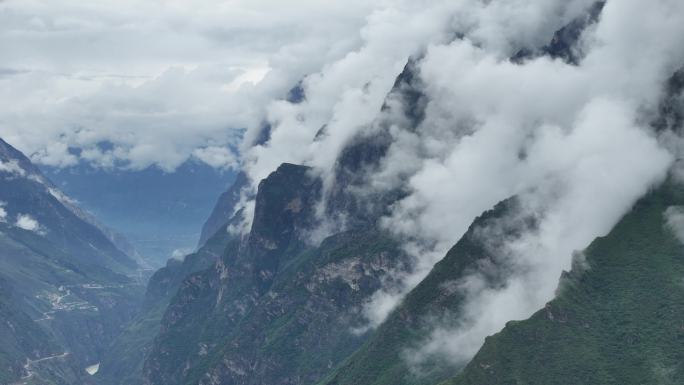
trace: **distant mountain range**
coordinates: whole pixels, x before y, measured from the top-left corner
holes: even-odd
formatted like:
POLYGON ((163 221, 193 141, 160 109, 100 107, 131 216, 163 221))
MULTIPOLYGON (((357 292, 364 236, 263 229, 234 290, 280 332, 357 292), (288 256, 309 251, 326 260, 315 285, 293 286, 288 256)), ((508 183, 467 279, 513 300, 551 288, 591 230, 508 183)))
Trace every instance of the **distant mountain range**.
POLYGON ((148 264, 155 268, 163 266, 169 258, 174 256, 178 258, 194 250, 200 237, 200 229, 216 201, 216 197, 232 183, 234 176, 230 171, 220 171, 200 162, 188 161, 173 172, 166 172, 153 166, 143 170, 102 170, 83 164, 67 168, 40 167, 44 174, 86 210, 127 238, 140 255, 145 257, 148 264))

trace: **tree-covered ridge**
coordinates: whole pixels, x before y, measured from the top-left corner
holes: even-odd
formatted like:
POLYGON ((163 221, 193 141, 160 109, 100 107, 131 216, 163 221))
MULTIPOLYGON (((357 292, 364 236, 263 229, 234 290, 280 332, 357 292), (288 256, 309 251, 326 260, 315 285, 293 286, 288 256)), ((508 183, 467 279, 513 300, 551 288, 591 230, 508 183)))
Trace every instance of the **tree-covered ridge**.
POLYGON ((528 320, 509 323, 503 331, 487 339, 481 350, 459 375, 444 385, 481 384, 682 384, 684 365, 682 343, 684 336, 684 246, 676 234, 682 230, 671 215, 678 215, 674 207, 684 205, 684 191, 681 186, 669 182, 640 201, 607 236, 597 239, 584 253, 571 272, 564 275, 560 283, 557 297, 528 320))

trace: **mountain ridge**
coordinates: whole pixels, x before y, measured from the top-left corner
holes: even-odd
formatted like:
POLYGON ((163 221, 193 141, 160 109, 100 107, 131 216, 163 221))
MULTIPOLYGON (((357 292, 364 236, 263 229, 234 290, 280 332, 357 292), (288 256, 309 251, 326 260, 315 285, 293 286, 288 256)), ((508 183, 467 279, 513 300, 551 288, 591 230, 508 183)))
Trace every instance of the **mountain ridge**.
POLYGON ((118 335, 120 326, 127 321, 137 309, 140 285, 137 280, 137 263, 114 245, 100 229, 80 216, 73 201, 69 208, 61 202, 65 199, 31 162, 27 157, 4 141, 0 141, 0 228, 0 320, 2 340, 8 342, 0 347, 0 381, 11 383, 42 384, 93 383, 84 368, 97 362, 108 344, 118 335))

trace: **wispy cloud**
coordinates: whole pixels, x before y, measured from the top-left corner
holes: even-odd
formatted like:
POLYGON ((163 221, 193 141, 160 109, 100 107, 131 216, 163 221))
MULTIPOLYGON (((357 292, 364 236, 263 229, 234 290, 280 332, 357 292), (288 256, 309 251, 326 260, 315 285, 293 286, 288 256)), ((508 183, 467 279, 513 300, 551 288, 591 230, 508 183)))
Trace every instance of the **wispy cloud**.
POLYGON ((0 201, 0 222, 1 222, 5 223, 7 220, 7 212, 5 208, 7 204, 6 202, 0 201))
POLYGON ((25 176, 26 172, 19 164, 17 160, 11 160, 4 162, 0 159, 0 173, 5 173, 13 175, 21 176, 25 176))
POLYGON ((37 220, 31 216, 27 214, 19 214, 16 221, 15 225, 20 228, 29 231, 33 231, 38 232, 41 227, 37 220))

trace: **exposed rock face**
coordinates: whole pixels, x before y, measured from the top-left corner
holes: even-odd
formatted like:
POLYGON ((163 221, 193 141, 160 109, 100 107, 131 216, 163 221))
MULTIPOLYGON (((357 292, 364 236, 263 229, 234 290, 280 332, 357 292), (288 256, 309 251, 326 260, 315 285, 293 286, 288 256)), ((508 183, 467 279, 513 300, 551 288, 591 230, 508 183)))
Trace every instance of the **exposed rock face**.
MULTIPOLYGON (((387 193, 361 202, 350 192, 353 185, 366 183, 365 172, 382 158, 391 141, 386 130, 393 121, 380 122, 372 137, 356 138, 338 160, 336 182, 326 201, 329 216, 343 215, 347 221, 344 226, 351 231, 333 236, 317 248, 309 243, 310 230, 319 223, 315 214, 321 199, 321 183, 304 167, 285 164, 259 185, 252 227, 248 236, 230 245, 213 268, 188 277, 166 311, 160 334, 145 366, 145 383, 173 383, 189 380, 210 383, 279 383, 288 384, 311 383, 320 378, 361 344, 367 336, 352 333, 354 327, 364 326, 361 307, 380 286, 382 278, 389 269, 406 268, 406 259, 389 238, 376 230, 376 221, 401 194, 387 193), (279 351, 271 351, 273 344, 265 335, 275 324, 286 323, 278 337, 279 351), (345 257, 324 266, 320 261, 334 243, 335 253, 345 257), (358 255, 345 255, 359 246, 343 242, 361 242, 374 253, 358 250, 358 255), (172 348, 180 345, 195 346, 186 352, 177 352, 172 348), (283 353, 295 348, 303 350, 299 355, 283 353), (289 298, 293 293, 301 293, 303 299, 289 298), (217 361, 221 356, 220 363, 207 367, 207 362, 217 361), (296 321, 284 321, 283 317, 296 317, 296 321), (256 326, 245 332, 247 322, 256 326)), ((424 102, 418 90, 420 85, 411 61, 396 83, 391 97, 403 103, 387 104, 383 109, 388 119, 396 117, 390 109, 411 106, 404 112, 403 125, 417 125, 421 119, 424 102)), ((203 239, 222 221, 224 225, 232 214, 246 180, 239 177, 234 186, 222 196, 203 233, 203 239)))
POLYGON ((377 231, 347 232, 330 237, 317 247, 308 243, 308 231, 316 222, 315 209, 320 196, 320 182, 304 167, 285 164, 259 185, 252 228, 249 235, 228 245, 222 256, 212 268, 188 277, 167 309, 153 349, 145 364, 144 377, 146 384, 200 383, 205 384, 303 384, 315 382, 360 345, 367 336, 354 333, 354 326, 363 326, 361 307, 366 299, 380 287, 383 276, 402 262, 402 253, 387 236, 377 231))

